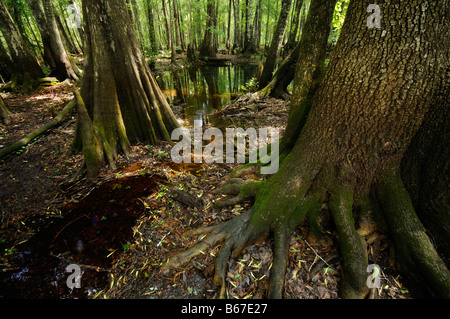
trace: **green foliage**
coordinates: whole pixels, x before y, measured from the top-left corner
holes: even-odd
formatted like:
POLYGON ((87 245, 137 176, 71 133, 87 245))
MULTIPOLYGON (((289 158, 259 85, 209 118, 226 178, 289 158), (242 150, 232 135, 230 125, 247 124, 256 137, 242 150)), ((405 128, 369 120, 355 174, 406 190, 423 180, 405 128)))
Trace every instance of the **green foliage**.
POLYGON ((344 23, 347 10, 349 3, 350 0, 338 0, 336 4, 335 10, 332 22, 332 28, 328 42, 331 44, 337 42, 340 32, 344 23))
POLYGON ((259 83, 258 84, 258 79, 253 77, 244 85, 243 85, 240 87, 241 91, 246 92, 253 92, 257 90, 259 83))

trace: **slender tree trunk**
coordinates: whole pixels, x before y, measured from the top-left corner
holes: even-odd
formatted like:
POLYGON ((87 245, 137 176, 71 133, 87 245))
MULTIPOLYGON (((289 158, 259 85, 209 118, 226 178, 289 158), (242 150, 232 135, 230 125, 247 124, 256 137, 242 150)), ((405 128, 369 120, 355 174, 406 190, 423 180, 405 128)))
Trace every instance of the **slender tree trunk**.
POLYGON ((300 15, 302 8, 303 4, 303 0, 296 0, 296 3, 294 11, 292 16, 292 20, 291 27, 290 27, 288 40, 283 48, 284 56, 285 56, 291 52, 294 48, 296 44, 296 40, 298 31, 299 29, 300 15))
POLYGON ((78 40, 76 33, 77 28, 69 28, 67 25, 67 19, 65 10, 59 1, 59 14, 54 14, 58 25, 59 30, 64 41, 65 46, 67 49, 68 53, 81 54, 83 53, 82 46, 78 40))
POLYGON ((228 11, 227 31, 226 43, 226 47, 228 54, 230 53, 231 49, 231 24, 232 6, 232 1, 234 0, 229 0, 228 11))
POLYGON ((258 0, 255 12, 253 23, 253 33, 252 38, 253 38, 252 42, 256 52, 260 51, 259 50, 261 37, 261 0, 258 0))
POLYGON ((147 6, 147 10, 149 25, 149 37, 152 54, 156 54, 159 50, 157 41, 156 40, 156 33, 154 25, 153 3, 150 1, 148 1, 147 6))
POLYGON ((172 29, 171 29, 169 16, 167 12, 165 1, 166 0, 162 0, 162 6, 164 19, 166 30, 167 41, 168 45, 168 49, 171 50, 171 61, 174 62, 175 62, 175 55, 174 42, 172 36, 172 29))
POLYGON ((176 41, 176 44, 177 48, 181 48, 184 52, 184 47, 182 44, 181 35, 181 31, 179 23, 179 12, 178 7, 177 0, 173 0, 173 11, 174 25, 174 29, 176 41))
POLYGON ((289 13, 292 1, 293 0, 283 0, 280 14, 268 54, 264 66, 259 85, 260 90, 264 88, 268 84, 272 78, 272 74, 275 68, 275 66, 284 35, 288 20, 289 13))
POLYGON ((83 149, 97 150, 89 153, 94 158, 86 158, 87 169, 90 176, 98 175, 99 157, 112 166, 119 153, 128 154, 131 143, 144 142, 153 144, 160 139, 170 141, 170 132, 179 125, 176 119, 144 59, 137 42, 124 0, 94 0, 83 2, 83 10, 86 27, 86 54, 85 75, 82 82, 81 95, 89 116, 78 120, 78 134, 84 134, 82 128, 94 128, 89 136, 96 136, 100 143, 91 138, 78 138, 78 141, 83 140, 83 149), (93 141, 93 144, 87 145, 88 141, 93 141))
POLYGON ((252 12, 253 0, 246 0, 245 21, 244 45, 244 46, 242 51, 246 53, 255 53, 255 48, 253 38, 253 34, 254 26, 252 23, 252 12))
POLYGON ((233 48, 234 50, 238 48, 239 47, 240 49, 241 37, 241 24, 239 8, 240 10, 239 1, 240 0, 233 0, 234 19, 235 23, 234 41, 233 48))

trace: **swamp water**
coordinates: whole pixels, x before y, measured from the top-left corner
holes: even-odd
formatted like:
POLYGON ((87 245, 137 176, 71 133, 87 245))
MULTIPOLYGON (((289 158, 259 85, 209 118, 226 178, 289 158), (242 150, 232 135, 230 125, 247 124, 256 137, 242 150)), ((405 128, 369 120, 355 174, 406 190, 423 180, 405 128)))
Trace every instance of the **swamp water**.
POLYGON ((181 70, 164 72, 156 76, 156 80, 171 104, 179 104, 183 107, 184 121, 188 124, 192 125, 195 120, 203 121, 203 114, 208 116, 212 124, 219 126, 225 125, 213 114, 230 103, 233 97, 239 93, 257 85, 257 80, 259 68, 259 64, 255 63, 244 64, 205 65, 198 67, 188 67, 181 70))

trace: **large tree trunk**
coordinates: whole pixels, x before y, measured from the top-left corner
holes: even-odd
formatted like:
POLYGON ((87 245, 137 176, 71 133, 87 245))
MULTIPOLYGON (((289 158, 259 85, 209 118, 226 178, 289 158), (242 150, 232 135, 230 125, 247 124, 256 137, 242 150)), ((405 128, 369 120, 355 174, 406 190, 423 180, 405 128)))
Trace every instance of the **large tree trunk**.
MULTIPOLYGON (((101 149, 97 147, 98 153, 102 153, 107 163, 112 165, 120 152, 127 154, 131 143, 141 142, 154 143, 159 139, 170 141, 170 133, 174 128, 178 127, 178 123, 165 98, 158 86, 145 61, 138 45, 127 10, 124 0, 96 0, 83 2, 83 10, 86 26, 86 42, 85 46, 86 54, 85 74, 82 82, 81 95, 94 130, 94 135, 99 137, 101 149)), ((90 128, 91 124, 79 120, 78 129, 80 135, 83 126, 90 128)), ((89 175, 93 176, 98 173, 98 165, 93 165, 92 171, 88 166, 89 175)))
POLYGON ((11 89, 14 90, 22 83, 22 92, 25 93, 32 89, 32 85, 33 79, 39 78, 44 75, 42 70, 36 59, 27 46, 6 7, 2 0, 0 0, 0 28, 8 46, 10 55, 13 63, 12 70, 13 73, 11 77, 11 89))
MULTIPOLYGON (((307 217, 312 224, 320 209, 326 206, 334 222, 342 267, 340 295, 345 298, 361 298, 368 294, 368 258, 364 238, 358 233, 365 226, 360 216, 376 216, 385 221, 396 252, 398 261, 419 278, 417 282, 430 287, 435 296, 450 298, 450 272, 435 250, 413 207, 413 203, 400 178, 400 162, 433 105, 440 110, 448 109, 449 71, 448 22, 444 13, 448 11, 448 1, 430 2, 394 0, 381 4, 382 24, 380 29, 367 27, 367 4, 361 1, 350 2, 344 26, 323 81, 313 96, 298 100, 294 91, 291 107, 310 107, 310 112, 305 112, 298 122, 303 128, 297 131, 295 142, 276 173, 267 180, 243 186, 237 198, 242 199, 255 196, 255 203, 251 210, 226 223, 193 231, 193 234, 208 233, 199 245, 174 257, 164 266, 163 272, 180 264, 220 240, 225 240, 217 260, 215 280, 224 287, 227 261, 231 254, 237 255, 246 247, 270 233, 274 235, 274 255, 270 276, 269 297, 278 298, 282 296, 290 237, 297 225, 307 217)), ((448 150, 448 142, 444 141, 440 146, 448 150)), ((300 89, 297 83, 293 91, 300 89)), ((448 207, 448 196, 444 201, 448 207)), ((437 214, 433 208, 431 214, 437 214)))
POLYGON ((285 32, 288 20, 289 13, 292 1, 293 0, 283 0, 280 15, 274 33, 271 44, 264 66, 259 85, 260 90, 264 88, 268 84, 272 78, 272 74, 275 68, 276 63, 277 59, 285 32))

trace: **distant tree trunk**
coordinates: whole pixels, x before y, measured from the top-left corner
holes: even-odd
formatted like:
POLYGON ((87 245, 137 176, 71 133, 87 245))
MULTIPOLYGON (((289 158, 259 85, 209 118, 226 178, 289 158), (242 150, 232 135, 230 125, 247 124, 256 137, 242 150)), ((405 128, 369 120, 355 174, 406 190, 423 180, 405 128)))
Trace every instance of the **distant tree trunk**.
MULTIPOLYGON (((312 87, 320 82, 324 64, 328 39, 330 32, 334 9, 331 4, 336 2, 336 0, 332 0, 326 11, 321 7, 316 0, 311 2, 306 24, 299 42, 285 60, 278 68, 273 78, 265 88, 260 91, 261 95, 277 98, 282 97, 286 92, 287 87, 294 79, 294 75, 297 74, 296 85, 298 95, 295 99, 305 99, 309 91, 313 92, 312 87), (321 19, 317 19, 319 12, 324 15, 321 19)), ((293 122, 289 124, 285 134, 286 137, 290 134, 291 130, 298 125, 292 117, 293 122)), ((285 141, 289 140, 285 138, 285 141)))
POLYGON ((275 66, 284 35, 288 20, 289 13, 292 1, 293 0, 283 0, 280 15, 274 33, 271 44, 264 66, 259 85, 260 90, 264 88, 268 84, 272 78, 272 74, 275 68, 275 66))
POLYGON ((252 10, 253 0, 246 0, 245 21, 244 45, 242 51, 246 53, 255 53, 256 51, 253 39, 253 34, 254 26, 252 22, 252 10))
POLYGON ((228 15, 227 32, 226 43, 226 47, 228 54, 230 53, 231 49, 231 24, 232 6, 232 1, 234 0, 229 0, 228 11, 228 15))
POLYGON ((239 5, 239 0, 233 0, 233 5, 234 17, 235 25, 233 49, 237 49, 240 45, 241 41, 241 25, 239 5))
POLYGON ((256 52, 260 51, 259 50, 261 37, 261 0, 258 0, 255 12, 253 23, 253 33, 252 38, 253 38, 252 42, 256 52))
POLYGON ((181 48, 184 52, 184 46, 182 43, 181 31, 179 21, 180 21, 179 16, 179 12, 178 7, 177 0, 173 0, 173 11, 174 25, 174 29, 176 41, 176 44, 177 48, 181 48))
POLYGON ((296 39, 299 28, 300 16, 301 11, 303 3, 303 0, 296 0, 296 3, 294 11, 292 15, 291 26, 289 32, 289 36, 287 41, 283 48, 283 56, 285 56, 291 52, 294 48, 296 44, 296 39))
MULTIPOLYGON (((436 151, 431 154, 419 154, 419 163, 435 155, 440 159, 425 166, 430 174, 424 175, 420 164, 407 174, 418 173, 421 180, 427 176, 432 178, 417 190, 428 192, 432 199, 428 214, 445 220, 445 224, 438 226, 448 241, 449 209, 448 180, 440 177, 435 185, 434 174, 448 174, 440 170, 448 166, 448 119, 450 82, 448 78, 450 67, 448 39, 449 22, 445 14, 449 8, 448 1, 391 0, 380 2, 382 17, 382 28, 367 28, 367 1, 350 1, 344 25, 323 80, 313 96, 300 100, 296 99, 297 81, 290 107, 299 105, 310 110, 301 116, 291 112, 288 117, 297 116, 299 130, 292 148, 282 151, 278 171, 269 178, 260 182, 245 184, 231 203, 235 204, 245 198, 253 200, 253 208, 228 221, 214 226, 192 230, 189 234, 203 238, 199 244, 174 256, 161 268, 164 273, 187 262, 222 241, 222 247, 216 259, 214 281, 221 286, 221 296, 226 295, 228 262, 231 256, 237 257, 249 246, 269 236, 273 236, 273 256, 268 293, 268 298, 281 298, 289 262, 289 245, 297 227, 306 220, 320 229, 319 214, 327 214, 327 224, 333 227, 333 237, 339 249, 341 274, 339 292, 340 298, 365 298, 369 293, 367 268, 370 263, 383 261, 370 259, 368 252, 371 237, 380 232, 388 236, 395 249, 397 269, 419 286, 418 292, 427 291, 426 297, 450 298, 450 271, 433 244, 433 235, 423 225, 401 178, 401 162, 412 145, 410 156, 418 156, 412 151, 436 151), (426 138, 418 148, 414 147, 414 139, 426 138), (432 127, 436 130, 447 128, 444 132, 425 132, 432 127), (431 190, 420 189, 432 185, 437 188, 431 190), (438 120, 435 126, 427 126, 438 120)), ((335 2, 318 0, 319 4, 326 6, 335 2)), ((325 231, 317 231, 315 236, 328 236, 325 231)))
POLYGON ((82 81, 81 94, 83 102, 79 102, 79 111, 83 112, 85 106, 87 115, 77 120, 77 138, 74 145, 79 149, 81 140, 89 176, 95 176, 104 161, 114 167, 114 163, 119 153, 127 154, 130 149, 130 144, 138 142, 145 142, 153 144, 160 140, 171 141, 171 131, 179 126, 175 117, 144 59, 138 44, 124 0, 92 0, 83 2, 83 14, 86 27, 85 64, 85 74, 82 81))
POLYGON ((32 10, 38 24, 44 48, 44 56, 45 60, 52 70, 51 75, 57 77, 60 81, 69 78, 77 81, 81 72, 77 67, 65 50, 57 24, 53 7, 51 0, 29 0, 32 10))
POLYGON ((154 21, 153 4, 151 1, 148 1, 147 6, 147 10, 149 25, 149 34, 151 50, 152 54, 156 54, 159 50, 158 43, 156 40, 156 33, 154 25, 154 21))
POLYGON ((175 63, 175 55, 174 42, 172 36, 172 31, 170 23, 170 21, 165 2, 165 0, 162 0, 162 4, 163 14, 166 30, 168 49, 171 50, 171 61, 175 63))
POLYGON ((136 29, 138 42, 141 46, 142 45, 143 41, 143 36, 141 24, 139 14, 139 12, 136 0, 126 0, 128 8, 132 23, 134 26, 135 31, 136 29))
POLYGON ((2 0, 0 0, 0 28, 8 46, 10 55, 13 63, 10 89, 15 90, 17 89, 18 85, 22 84, 22 92, 25 93, 31 90, 33 79, 43 77, 43 73, 41 68, 36 59, 30 51, 22 37, 17 27, 2 0))
POLYGON ((207 7, 207 22, 206 26, 203 40, 199 48, 199 54, 200 58, 211 57, 216 57, 217 48, 214 44, 214 35, 212 31, 216 24, 216 0, 208 0, 207 7))

